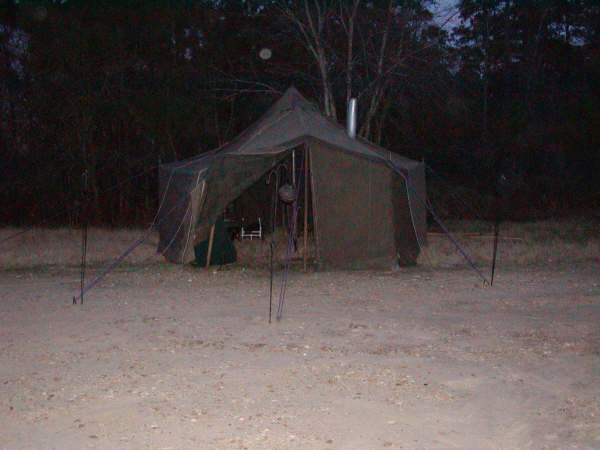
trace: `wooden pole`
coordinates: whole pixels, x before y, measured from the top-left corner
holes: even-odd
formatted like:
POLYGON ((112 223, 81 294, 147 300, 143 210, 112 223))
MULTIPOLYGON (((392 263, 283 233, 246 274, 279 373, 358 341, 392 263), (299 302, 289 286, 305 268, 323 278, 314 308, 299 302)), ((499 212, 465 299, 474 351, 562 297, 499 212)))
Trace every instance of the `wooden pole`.
POLYGON ((216 224, 213 224, 210 231, 209 241, 208 246, 207 255, 206 268, 209 268, 212 254, 212 250, 214 237, 215 227, 216 224))
POLYGON ((305 145, 304 166, 304 229, 304 235, 303 233, 304 241, 303 266, 306 273, 307 269, 307 255, 308 251, 307 247, 308 243, 308 205, 309 207, 308 198, 308 180, 309 176, 308 169, 309 171, 308 158, 308 147, 309 146, 305 145))

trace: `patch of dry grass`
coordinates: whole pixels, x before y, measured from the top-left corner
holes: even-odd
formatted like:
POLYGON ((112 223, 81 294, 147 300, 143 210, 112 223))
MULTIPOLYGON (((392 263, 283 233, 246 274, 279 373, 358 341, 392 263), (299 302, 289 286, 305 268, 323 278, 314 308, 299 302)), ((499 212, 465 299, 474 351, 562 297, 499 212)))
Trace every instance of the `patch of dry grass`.
MULTIPOLYGON (((522 223, 501 223, 498 248, 498 261, 505 265, 520 265, 564 263, 591 260, 600 261, 600 222, 592 220, 546 220, 546 221, 522 223)), ((492 224, 473 221, 456 221, 448 223, 448 227, 464 250, 476 264, 486 266, 491 264, 493 251, 493 228, 492 224)), ((465 264, 465 260, 448 238, 442 233, 429 233, 426 247, 419 257, 419 263, 425 266, 452 266, 465 264)))
MULTIPOLYGON (((2 228, 0 232, 0 269, 16 269, 49 265, 54 266, 76 266, 80 264, 81 258, 81 250, 82 234, 80 229, 64 228, 48 229, 44 228, 34 229, 7 241, 1 242, 21 230, 14 228, 2 228)), ((119 256, 143 234, 146 230, 134 229, 113 229, 89 228, 88 233, 87 262, 91 265, 103 264, 113 260, 119 256)), ((157 233, 153 233, 126 258, 124 262, 130 264, 134 264, 163 261, 163 256, 156 254, 158 238, 157 233)))

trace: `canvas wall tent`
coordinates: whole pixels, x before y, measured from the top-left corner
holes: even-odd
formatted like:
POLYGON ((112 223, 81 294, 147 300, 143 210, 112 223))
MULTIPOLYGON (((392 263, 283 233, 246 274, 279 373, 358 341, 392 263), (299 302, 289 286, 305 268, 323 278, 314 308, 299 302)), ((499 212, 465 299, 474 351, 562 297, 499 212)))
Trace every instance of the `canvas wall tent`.
POLYGON ((366 141, 348 137, 345 129, 324 116, 296 90, 292 87, 253 125, 224 147, 191 159, 164 165, 160 167, 159 249, 169 261, 180 263, 192 262, 194 245, 206 239, 211 226, 230 203, 296 149, 308 158, 308 177, 318 264, 327 267, 353 268, 370 267, 390 267, 394 264, 414 264, 426 234, 425 179, 423 164, 400 156, 366 141))

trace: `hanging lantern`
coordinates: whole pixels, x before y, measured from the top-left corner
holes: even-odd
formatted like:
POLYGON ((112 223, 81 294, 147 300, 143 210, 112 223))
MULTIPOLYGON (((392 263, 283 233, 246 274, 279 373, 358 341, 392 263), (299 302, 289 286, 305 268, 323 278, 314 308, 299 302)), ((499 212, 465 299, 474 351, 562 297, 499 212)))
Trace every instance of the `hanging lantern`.
POLYGON ((293 186, 289 184, 283 184, 279 189, 279 196, 281 200, 285 203, 292 203, 296 200, 297 196, 297 193, 293 186))

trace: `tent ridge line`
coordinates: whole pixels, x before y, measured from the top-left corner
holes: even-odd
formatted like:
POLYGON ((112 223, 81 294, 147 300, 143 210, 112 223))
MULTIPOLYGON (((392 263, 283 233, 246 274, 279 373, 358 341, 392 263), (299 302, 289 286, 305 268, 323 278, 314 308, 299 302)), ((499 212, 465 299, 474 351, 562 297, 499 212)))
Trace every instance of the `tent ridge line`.
POLYGON ((241 152, 250 142, 262 134, 266 130, 272 127, 278 123, 290 114, 292 110, 287 110, 284 114, 280 114, 274 121, 266 124, 261 128, 248 137, 247 141, 236 150, 241 152))

